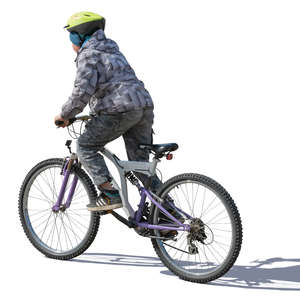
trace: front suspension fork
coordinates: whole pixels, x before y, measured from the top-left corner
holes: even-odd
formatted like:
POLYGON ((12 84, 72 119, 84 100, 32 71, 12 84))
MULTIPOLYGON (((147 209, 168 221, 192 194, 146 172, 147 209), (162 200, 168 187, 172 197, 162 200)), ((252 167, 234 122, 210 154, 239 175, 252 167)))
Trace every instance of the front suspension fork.
POLYGON ((64 175, 63 181, 60 190, 57 200, 52 209, 53 212, 58 212, 59 210, 63 210, 63 211, 68 208, 71 204, 72 199, 75 191, 78 180, 78 178, 74 172, 74 177, 71 186, 67 199, 67 200, 64 205, 62 205, 62 201, 63 201, 67 184, 71 173, 71 169, 74 163, 78 163, 78 160, 76 154, 72 153, 70 157, 66 159, 64 165, 63 163, 62 171, 61 175, 64 175))

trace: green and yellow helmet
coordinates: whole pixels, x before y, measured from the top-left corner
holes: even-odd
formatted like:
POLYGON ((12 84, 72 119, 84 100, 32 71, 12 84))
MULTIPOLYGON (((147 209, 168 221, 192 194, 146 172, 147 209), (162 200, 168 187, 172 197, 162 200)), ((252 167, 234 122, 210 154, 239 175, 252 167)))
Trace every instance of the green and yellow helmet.
POLYGON ((74 14, 68 19, 67 24, 64 28, 65 28, 70 32, 75 32, 79 34, 82 34, 87 35, 91 34, 97 30, 100 29, 104 30, 105 26, 105 18, 95 13, 91 12, 83 11, 84 12, 79 12, 74 14))

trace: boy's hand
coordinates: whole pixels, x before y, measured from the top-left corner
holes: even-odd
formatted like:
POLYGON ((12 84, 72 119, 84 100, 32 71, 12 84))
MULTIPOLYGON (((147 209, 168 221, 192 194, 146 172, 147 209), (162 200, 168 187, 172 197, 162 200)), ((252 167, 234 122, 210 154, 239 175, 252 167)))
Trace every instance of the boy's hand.
POLYGON ((61 125, 57 125, 58 127, 62 127, 63 128, 69 125, 69 121, 64 119, 59 115, 57 115, 54 120, 54 122, 56 121, 60 121, 65 122, 61 125))

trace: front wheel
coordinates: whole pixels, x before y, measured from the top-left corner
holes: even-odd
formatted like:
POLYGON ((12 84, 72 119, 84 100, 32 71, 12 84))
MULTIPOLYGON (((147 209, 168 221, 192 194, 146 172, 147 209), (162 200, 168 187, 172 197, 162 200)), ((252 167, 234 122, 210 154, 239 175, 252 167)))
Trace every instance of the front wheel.
MULTIPOLYGON (((175 206, 185 212, 193 218, 186 218, 185 223, 190 225, 194 229, 190 232, 184 231, 178 231, 178 235, 172 240, 165 241, 155 238, 151 239, 154 249, 161 260, 169 270, 184 280, 201 283, 205 283, 216 279, 222 276, 232 267, 238 256, 241 248, 242 238, 242 226, 240 216, 237 207, 229 194, 222 186, 212 179, 203 175, 192 173, 185 173, 173 177, 164 183, 157 192, 158 196, 164 199, 173 199, 175 206)), ((154 224, 161 224, 166 222, 166 218, 156 206, 152 205, 150 212, 150 221, 154 224)), ((152 234, 158 237, 162 236, 158 230, 153 230, 152 234)))
POLYGON ((55 212, 52 209, 57 199, 63 179, 61 172, 63 160, 57 158, 45 160, 39 163, 28 173, 22 184, 19 195, 19 215, 22 226, 28 238, 35 248, 48 257, 63 260, 68 260, 83 253, 92 243, 97 233, 99 225, 99 215, 95 212, 89 212, 85 206, 93 201, 97 195, 94 185, 91 180, 84 170, 74 165, 71 172, 65 192, 65 196, 62 204, 64 204, 70 189, 74 176, 78 177, 77 185, 72 200, 70 207, 55 212))

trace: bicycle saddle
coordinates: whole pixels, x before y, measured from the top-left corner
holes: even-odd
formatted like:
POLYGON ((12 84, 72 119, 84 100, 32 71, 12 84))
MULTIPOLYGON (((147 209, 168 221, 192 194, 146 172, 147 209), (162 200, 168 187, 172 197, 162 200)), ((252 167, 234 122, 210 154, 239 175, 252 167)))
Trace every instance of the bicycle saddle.
POLYGON ((176 151, 174 150, 178 149, 178 144, 174 143, 167 143, 163 144, 139 144, 139 149, 141 149, 151 151, 151 150, 155 152, 158 155, 160 155, 164 153, 165 152, 176 151))

